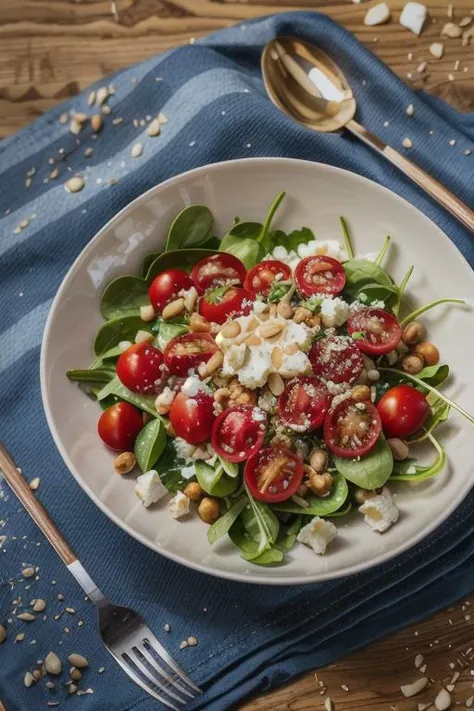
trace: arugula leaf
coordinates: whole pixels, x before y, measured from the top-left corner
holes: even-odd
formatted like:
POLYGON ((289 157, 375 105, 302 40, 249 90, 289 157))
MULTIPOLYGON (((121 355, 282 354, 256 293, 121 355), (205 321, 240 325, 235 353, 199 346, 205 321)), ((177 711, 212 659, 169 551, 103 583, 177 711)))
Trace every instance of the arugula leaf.
POLYGON ((181 490, 186 486, 187 482, 182 476, 181 472, 186 463, 184 459, 178 456, 172 439, 167 438, 164 450, 154 465, 154 469, 158 472, 163 483, 170 493, 175 493, 179 490, 181 490))
POLYGON ((285 191, 281 191, 276 197, 270 207, 264 222, 260 233, 256 239, 263 247, 264 254, 270 252, 272 248, 272 239, 270 231, 271 223, 275 214, 285 195, 285 191))
POLYGON ((376 444, 372 450, 358 459, 343 458, 338 456, 334 456, 334 464, 338 472, 344 477, 359 487, 364 489, 371 490, 378 488, 384 485, 392 473, 394 465, 394 459, 390 448, 383 436, 380 436, 376 444))
POLYGON ((448 304, 448 303, 466 305, 467 303, 465 300, 457 298, 441 298, 430 302, 427 304, 413 311, 404 318, 399 324, 403 327, 420 316, 421 315, 437 305, 448 304))
POLYGON ((189 270, 193 266, 199 261, 205 257, 211 256, 219 252, 215 249, 208 249, 203 247, 201 248, 191 248, 171 250, 157 255, 155 259, 150 263, 145 279, 148 284, 160 273, 172 268, 179 268, 185 271, 189 270))
POLYGON ((152 331, 149 323, 143 322, 139 316, 131 315, 126 315, 121 317, 112 319, 104 323, 99 329, 95 337, 94 344, 94 353, 98 356, 103 356, 111 349, 119 344, 120 342, 128 340, 133 342, 138 330, 152 331))
POLYGON ((221 462, 217 460, 216 465, 212 466, 208 463, 198 459, 195 464, 196 474, 197 480, 204 491, 211 495, 218 497, 223 497, 228 496, 236 490, 238 485, 238 479, 227 476, 221 462))
POLYGON ((313 231, 309 228, 304 226, 298 230, 294 230, 288 234, 287 239, 283 244, 288 251, 296 251, 299 246, 303 244, 307 244, 312 241, 316 239, 313 231))
POLYGON ((391 237, 387 236, 385 239, 381 249, 377 256, 375 260, 375 264, 380 266, 389 247, 391 242, 391 237))
POLYGON ((312 516, 326 516, 336 511, 342 507, 346 501, 348 496, 348 485, 346 479, 340 474, 335 474, 331 491, 326 497, 307 496, 305 500, 308 502, 309 506, 304 508, 291 501, 287 501, 277 504, 272 504, 272 509, 289 513, 312 516))
POLYGON ((420 466, 415 464, 416 460, 412 459, 408 459, 401 461, 396 461, 394 467, 394 471, 390 479, 394 481, 422 481, 435 476, 443 470, 446 464, 447 458, 444 450, 432 434, 428 433, 428 437, 436 450, 437 454, 436 458, 433 463, 427 466, 420 466))
POLYGON ((134 453, 139 466, 144 474, 154 467, 153 466, 162 453, 165 447, 167 439, 166 429, 161 419, 157 418, 149 422, 139 433, 134 445, 134 453))
POLYGON ((401 305, 401 301, 407 285, 410 278, 412 274, 414 269, 414 265, 411 265, 402 280, 398 288, 399 294, 398 302, 393 308, 394 314, 398 317, 399 312, 401 305))
POLYGON ((345 289, 352 298, 364 286, 368 284, 376 284, 390 287, 394 285, 392 280, 382 267, 366 259, 350 259, 343 264, 347 279, 345 289))
POLYGON ((97 368, 95 369, 87 369, 81 370, 79 369, 67 371, 66 374, 69 380, 86 384, 92 384, 107 383, 115 377, 115 369, 101 368, 97 368))
POLYGON ((438 365, 428 366, 422 369, 418 374, 418 378, 424 382, 432 386, 436 386, 441 384, 448 378, 450 370, 448 364, 436 364, 438 365))
POLYGON ((211 545, 219 539, 228 533, 229 530, 241 514, 244 508, 248 505, 248 501, 246 497, 242 497, 235 502, 229 510, 208 528, 207 536, 208 541, 211 545))
POLYGON ((213 224, 213 217, 209 208, 203 205, 189 205, 182 210, 174 219, 169 229, 166 245, 166 251, 197 246, 209 239, 213 224))
POLYGON ((341 229, 343 234, 343 238, 346 251, 348 256, 348 260, 353 260, 354 254, 352 243, 349 230, 346 221, 343 217, 339 218, 341 229))
POLYGON ((113 394, 121 400, 126 401, 147 412, 156 417, 158 416, 154 402, 155 400, 155 396, 142 395, 128 390, 121 382, 118 377, 115 377, 97 393, 97 399, 102 400, 113 394))
POLYGON ((139 277, 133 276, 121 276, 108 283, 102 294, 100 308, 103 317, 108 320, 120 317, 126 315, 140 315, 140 307, 149 304, 148 291, 148 286, 145 280, 139 277))

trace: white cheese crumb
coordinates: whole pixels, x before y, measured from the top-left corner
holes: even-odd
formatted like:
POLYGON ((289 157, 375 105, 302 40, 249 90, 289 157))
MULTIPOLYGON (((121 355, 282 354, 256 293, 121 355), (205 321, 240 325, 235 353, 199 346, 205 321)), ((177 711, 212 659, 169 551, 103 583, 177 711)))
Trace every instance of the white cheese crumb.
POLYGON ((259 300, 255 301, 253 306, 253 310, 255 314, 260 315, 265 312, 269 310, 269 305, 262 301, 259 300))
POLYGON ((388 489, 385 486, 381 494, 367 500, 358 510, 364 515, 364 520, 372 530, 382 533, 389 529, 392 524, 397 522, 399 517, 399 512, 388 489))
POLYGON ((153 307, 150 303, 149 305, 145 305, 140 307, 140 317, 142 321, 147 322, 152 321, 155 317, 155 312, 153 307))
POLYGON ((316 554, 324 554, 328 545, 337 535, 337 528, 332 522, 325 520, 317 516, 312 519, 308 524, 301 529, 297 537, 298 542, 302 543, 313 549, 316 554))
POLYGON ((244 343, 239 345, 232 345, 226 353, 225 352, 222 370, 223 375, 235 375, 243 365, 245 360, 247 348, 246 344, 244 343))
POLYGON ((409 117, 412 117, 414 114, 415 113, 413 104, 409 104, 406 109, 406 112, 409 117))
POLYGON ((128 349, 132 344, 132 342, 127 340, 123 340, 125 341, 120 341, 118 345, 121 351, 124 351, 128 349))
POLYGON ((365 16, 364 20, 364 24, 368 26, 373 26, 385 23, 390 19, 391 15, 390 9, 386 3, 381 3, 369 9, 365 16))
POLYGON ((198 297, 198 293, 195 287, 192 285, 189 289, 185 290, 184 289, 179 292, 178 295, 184 298, 184 305, 185 309, 189 314, 193 311, 198 297))
POLYGON ((182 491, 178 491, 169 504, 169 510, 174 518, 177 519, 189 513, 190 507, 190 499, 182 491))
POLYGON ((312 366, 306 354, 301 351, 298 351, 293 354, 283 354, 283 358, 281 366, 278 368, 278 372, 285 378, 291 378, 300 375, 311 375, 312 371, 312 366))
POLYGON ((411 31, 418 36, 420 35, 427 16, 427 8, 419 2, 407 2, 404 7, 399 20, 400 24, 411 31))
POLYGON ((192 376, 187 378, 182 387, 181 390, 190 397, 194 397, 200 392, 211 394, 211 390, 205 383, 195 376, 192 376))
POLYGON ((324 298, 321 304, 321 312, 320 312, 323 325, 327 328, 332 327, 341 326, 346 322, 349 317, 350 313, 349 305, 339 297, 336 297, 332 299, 324 298))
POLYGON ((162 498, 168 493, 166 488, 161 481, 158 473, 154 470, 152 470, 141 475, 137 479, 135 489, 135 493, 142 502, 145 507, 148 507, 162 498))
POLYGON ((248 350, 248 356, 245 362, 239 371, 238 376, 240 383, 252 389, 263 386, 267 379, 272 367, 270 349, 265 343, 259 346, 250 346, 248 350))

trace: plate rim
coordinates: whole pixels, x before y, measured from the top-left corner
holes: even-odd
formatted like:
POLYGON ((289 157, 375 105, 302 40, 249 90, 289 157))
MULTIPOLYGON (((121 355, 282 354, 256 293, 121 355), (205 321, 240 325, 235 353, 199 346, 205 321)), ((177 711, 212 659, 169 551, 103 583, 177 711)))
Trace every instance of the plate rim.
MULTIPOLYGON (((415 535, 392 549, 364 562, 351 565, 342 573, 337 571, 322 571, 312 575, 303 576, 267 577, 261 574, 246 575, 242 573, 213 569, 201 563, 187 560, 149 540, 114 513, 94 492, 79 474, 62 443, 52 415, 47 394, 46 377, 46 354, 52 324, 63 294, 73 274, 100 240, 103 233, 125 214, 156 191, 181 182, 204 171, 218 172, 238 164, 286 164, 312 166, 316 169, 335 174, 348 174, 355 180, 369 185, 371 189, 387 193, 407 209, 415 212, 431 223, 450 250, 462 269, 466 270, 467 277, 474 281, 474 275, 468 261, 444 231, 425 213, 399 194, 367 177, 346 169, 314 161, 296 158, 263 156, 234 159, 203 165, 178 174, 158 183, 133 199, 103 225, 94 235, 76 257, 61 281, 51 305, 43 331, 40 355, 40 383, 42 403, 50 433, 65 465, 83 491, 106 516, 126 533, 151 550, 174 562, 201 573, 222 579, 253 584, 289 586, 314 583, 345 578, 386 563, 417 545, 445 522, 461 504, 466 495, 462 491, 459 496, 449 501, 437 520, 415 535)), ((474 486, 473 478, 468 494, 474 486)))

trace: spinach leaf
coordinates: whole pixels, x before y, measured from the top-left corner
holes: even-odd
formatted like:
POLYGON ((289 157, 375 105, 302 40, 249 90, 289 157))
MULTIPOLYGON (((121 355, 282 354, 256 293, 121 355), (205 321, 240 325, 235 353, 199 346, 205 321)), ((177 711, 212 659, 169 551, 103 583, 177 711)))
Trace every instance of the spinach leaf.
POLYGON ((156 276, 162 272, 172 268, 178 268, 187 271, 203 258, 218 253, 216 249, 192 248, 180 249, 165 252, 158 255, 149 266, 146 276, 146 282, 150 283, 156 276))
POLYGON ((441 298, 430 302, 427 304, 415 310, 406 316, 399 324, 403 327, 423 314, 432 308, 444 304, 457 304, 466 305, 467 302, 463 299, 455 298, 441 298))
POLYGON ((284 245, 288 251, 296 251, 299 246, 303 244, 307 244, 310 242, 315 240, 315 236, 313 232, 309 227, 303 227, 299 230, 294 230, 288 234, 286 243, 283 243, 283 247, 284 245))
POLYGON ((156 335, 156 345, 162 352, 168 343, 177 336, 187 333, 189 330, 188 323, 188 319, 180 316, 179 318, 167 321, 158 320, 152 328, 152 332, 156 335))
POLYGON ((367 454, 358 459, 343 458, 338 456, 334 456, 334 463, 336 468, 340 474, 360 488, 371 490, 381 487, 388 479, 392 473, 394 465, 393 455, 390 448, 385 439, 381 436, 378 440, 374 448, 367 454))
POLYGON ((257 225, 261 229, 260 223, 237 223, 223 238, 220 245, 220 251, 226 252, 232 254, 242 261, 246 268, 250 269, 263 259, 265 252, 254 236, 248 236, 251 232, 251 227, 247 233, 246 227, 250 225, 257 225), (241 234, 234 234, 237 232, 247 236, 241 236, 241 234))
POLYGON ((438 425, 447 420, 451 409, 449 405, 438 398, 431 406, 431 412, 428 418, 423 425, 421 429, 416 432, 415 434, 408 438, 408 443, 413 444, 425 440, 434 430, 438 425))
POLYGON ((102 369, 97 368, 95 369, 87 369, 81 370, 79 369, 67 371, 66 374, 69 380, 82 383, 89 384, 107 383, 115 377, 115 369, 101 368, 102 369))
POLYGON ((473 424, 474 424, 474 416, 472 415, 462 407, 442 393, 442 392, 435 387, 431 386, 428 382, 421 380, 417 376, 409 374, 394 368, 378 366, 379 371, 392 375, 406 378, 406 379, 427 390, 435 396, 443 401, 473 424))
POLYGON ((209 208, 203 205, 191 205, 184 208, 176 217, 173 221, 169 229, 166 245, 166 251, 176 250, 182 248, 193 247, 204 242, 209 239, 213 224, 213 217, 209 208))
POLYGON ((306 499, 310 506, 304 508, 290 501, 283 502, 279 504, 273 504, 272 509, 296 514, 313 516, 326 516, 336 511, 342 507, 346 501, 348 496, 348 485, 346 479, 340 474, 335 474, 331 491, 326 497, 307 496, 306 499))
POLYGON ((270 545, 267 549, 260 552, 260 543, 252 539, 246 530, 241 517, 229 529, 228 534, 233 543, 238 547, 241 552, 241 557, 258 565, 274 565, 282 562, 284 556, 283 552, 270 545))
POLYGON ((236 478, 239 473, 239 467, 237 463, 230 462, 224 459, 217 455, 217 458, 225 473, 232 478, 236 478))
POLYGON ((438 386, 442 383, 448 378, 450 370, 448 364, 436 364, 438 365, 428 366, 422 369, 418 374, 418 378, 424 382, 434 387, 438 386))
POLYGON ((148 272, 151 265, 155 260, 158 257, 163 253, 161 252, 154 252, 144 257, 141 268, 140 275, 142 278, 146 278, 148 272))
POLYGON ((375 264, 380 266, 390 245, 391 241, 391 237, 387 236, 385 239, 381 249, 377 256, 375 260, 375 264))
POLYGON ((349 230, 346 221, 343 217, 339 217, 341 229, 343 234, 343 238, 345 247, 349 260, 352 260, 354 257, 354 253, 351 239, 349 230))
POLYGON ((383 268, 371 261, 363 259, 352 259, 345 262, 343 266, 346 273, 347 280, 345 289, 352 298, 364 286, 368 284, 377 284, 387 286, 393 286, 393 282, 383 268))
POLYGON ((403 278, 398 288, 399 294, 398 302, 393 308, 394 314, 398 317, 399 312, 401 305, 402 298, 409 280, 414 270, 414 266, 413 265, 409 267, 407 272, 403 278))
POLYGON ((138 435, 134 448, 134 453, 139 466, 143 473, 148 472, 153 466, 162 453, 166 445, 167 437, 165 427, 161 419, 157 418, 145 425, 138 435))
POLYGON ((218 251, 219 249, 221 240, 217 237, 211 237, 208 239, 200 245, 200 249, 213 250, 218 251))
POLYGON ((211 545, 226 534, 248 504, 247 497, 242 497, 236 501, 230 509, 214 523, 209 527, 207 535, 208 541, 211 545))
POLYGON ((103 317, 108 320, 120 317, 126 315, 139 315, 141 306, 149 304, 148 291, 148 286, 143 278, 132 276, 123 276, 110 281, 102 294, 100 308, 103 317))
POLYGON ((106 322, 99 328, 94 341, 94 351, 97 356, 101 356, 112 348, 116 346, 122 341, 129 340, 133 342, 138 330, 144 330, 151 331, 151 326, 147 323, 143 322, 139 316, 131 315, 127 315, 118 318, 112 319, 106 322))
POLYGON ((176 449, 171 438, 167 438, 164 450, 154 465, 154 469, 158 472, 163 483, 170 493, 174 493, 185 488, 187 481, 183 478, 181 473, 186 464, 185 460, 177 455, 176 449))
MULTIPOLYGON (((242 557, 247 560, 252 560, 273 546, 276 541, 279 530, 279 521, 269 507, 254 499, 245 484, 245 489, 250 503, 250 507, 243 510, 241 517, 238 522, 242 522, 250 546, 245 550, 242 549, 242 557)), ((229 536, 235 525, 229 530, 229 536)))
POLYGON ((119 357, 123 351, 122 347, 115 346, 105 351, 101 356, 97 356, 90 365, 90 369, 94 369, 106 367, 106 368, 111 366, 107 363, 107 361, 113 361, 119 357))
POLYGON ((275 565, 280 563, 284 560, 284 555, 282 551, 276 547, 271 547, 256 558, 251 559, 252 564, 257 565, 266 566, 275 565))
POLYGON ((394 467, 394 471, 390 479, 392 481, 422 481, 435 476, 443 470, 446 464, 447 458, 444 450, 431 433, 428 437, 436 450, 437 454, 436 458, 432 464, 428 466, 420 466, 415 464, 416 460, 412 459, 408 459, 401 461, 396 461, 394 467))
POLYGON ((281 191, 276 197, 270 207, 263 224, 262 229, 256 240, 262 245, 265 254, 266 253, 270 252, 272 248, 272 237, 270 231, 271 223, 275 214, 285 195, 285 191, 281 191))
POLYGON ((328 518, 342 517, 348 515, 351 511, 353 507, 352 502, 349 497, 346 502, 342 508, 332 513, 327 515, 328 518))
POLYGON ((294 545, 296 541, 296 538, 301 528, 302 522, 302 516, 296 516, 293 522, 288 524, 280 524, 280 528, 275 547, 282 552, 289 551, 294 545))
POLYGON ((390 286, 373 283, 374 284, 369 283, 359 288, 354 295, 355 299, 368 306, 372 305, 375 301, 384 301, 384 308, 393 309, 398 302, 399 298, 398 288, 394 285, 390 286))
POLYGON ((218 497, 223 497, 228 496, 236 490, 238 485, 237 479, 229 477, 225 474, 224 469, 219 459, 214 467, 206 462, 200 460, 195 463, 196 475, 198 482, 204 491, 211 495, 218 497))
POLYGON ((117 376, 115 377, 97 393, 98 400, 102 400, 111 395, 113 395, 120 399, 128 402, 156 417, 157 417, 157 412, 154 404, 155 396, 142 395, 128 390, 120 381, 117 376))

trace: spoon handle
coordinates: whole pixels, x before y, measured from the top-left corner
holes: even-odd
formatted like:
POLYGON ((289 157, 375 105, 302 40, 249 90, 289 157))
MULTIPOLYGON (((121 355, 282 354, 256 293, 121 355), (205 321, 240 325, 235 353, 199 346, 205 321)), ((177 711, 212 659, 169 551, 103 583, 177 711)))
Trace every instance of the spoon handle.
POLYGON ((389 146, 374 134, 370 132, 354 120, 350 120, 345 127, 363 142, 378 152, 399 169, 460 221, 466 227, 474 233, 474 211, 472 210, 451 192, 417 165, 389 146))

